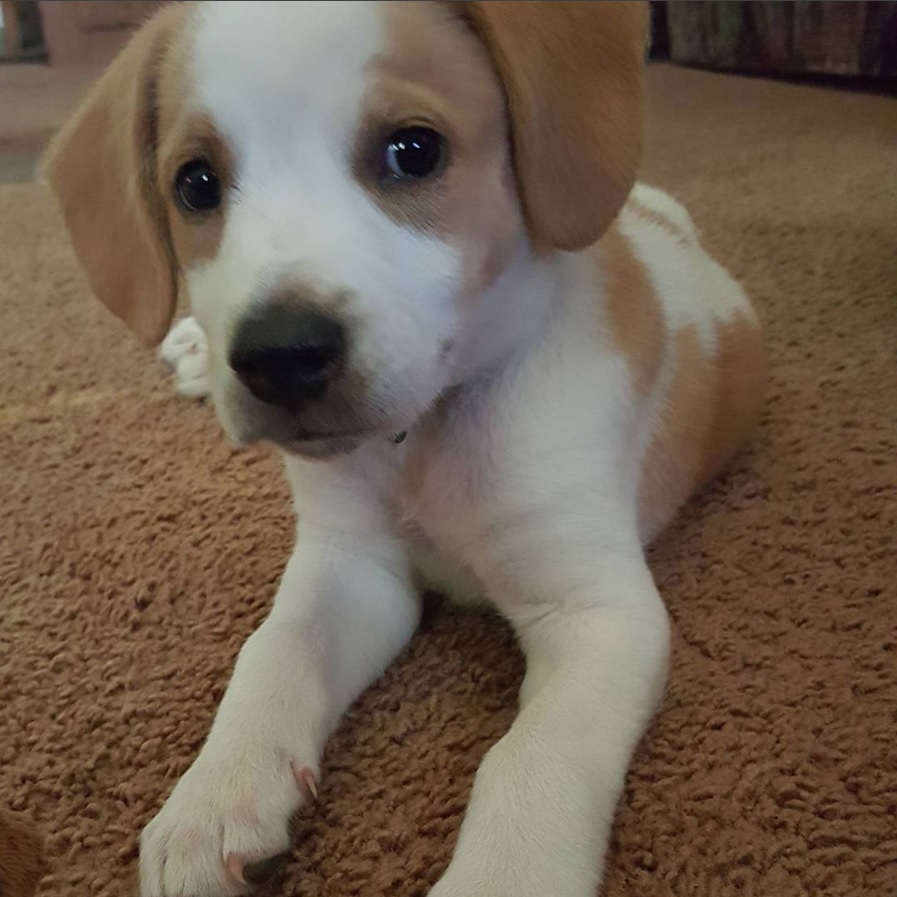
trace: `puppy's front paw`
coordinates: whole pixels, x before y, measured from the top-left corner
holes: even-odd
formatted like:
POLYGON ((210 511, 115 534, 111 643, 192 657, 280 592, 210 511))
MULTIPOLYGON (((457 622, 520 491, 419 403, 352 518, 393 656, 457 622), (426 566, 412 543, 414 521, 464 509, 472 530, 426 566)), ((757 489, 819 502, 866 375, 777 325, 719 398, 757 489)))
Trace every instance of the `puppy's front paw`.
POLYGON ((193 317, 187 317, 176 324, 164 339, 159 349, 160 358, 174 369, 176 380, 176 389, 179 394, 189 398, 202 399, 210 393, 210 387, 208 373, 208 349, 206 335, 193 317))
POLYGON ((302 767, 282 753, 274 752, 269 757, 235 756, 225 763, 199 758, 179 782, 161 811, 142 833, 140 845, 140 897, 234 897, 245 893, 271 876, 290 845, 290 818, 315 790, 314 777, 310 767, 302 767))

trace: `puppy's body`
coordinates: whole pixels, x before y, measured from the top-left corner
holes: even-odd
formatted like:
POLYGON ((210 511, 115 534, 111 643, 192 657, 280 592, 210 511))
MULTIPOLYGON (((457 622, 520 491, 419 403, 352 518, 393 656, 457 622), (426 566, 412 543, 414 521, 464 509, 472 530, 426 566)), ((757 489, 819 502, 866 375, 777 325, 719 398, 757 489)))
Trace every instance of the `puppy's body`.
MULTIPOLYGON (((381 460, 389 469, 399 465, 400 518, 439 551, 488 577, 499 535, 519 519, 534 527, 542 515, 547 539, 552 533, 552 511, 570 512, 577 501, 584 501, 583 518, 605 517, 610 545, 619 531, 637 532, 643 544, 649 542, 688 497, 728 461, 758 420, 764 372, 763 349, 755 313, 738 285, 702 249, 685 210, 661 192, 639 186, 612 229, 592 251, 555 257, 544 272, 549 287, 530 272, 526 276, 540 294, 532 310, 517 311, 533 323, 532 331, 503 364, 448 396, 412 430, 406 442, 381 460), (554 304, 545 305, 545 294, 554 294, 554 304)), ((472 584, 463 574, 460 588, 450 590, 463 600, 472 584)), ((588 558, 598 549, 591 533, 582 549, 588 558)), ((482 328, 487 335, 502 324, 494 320, 482 328)), ((431 584, 446 588, 444 573, 431 584)), ((424 569, 433 555, 424 550, 424 569)), ((564 529, 563 539, 576 538, 564 529)))
POLYGON ((141 839, 143 895, 242 893, 252 863, 286 850, 288 816, 314 791, 321 751, 343 710, 407 642, 417 623, 422 584, 466 601, 488 599, 510 619, 528 660, 518 719, 480 769, 454 858, 433 897, 593 897, 628 760, 663 690, 668 622, 643 556, 643 546, 742 443, 759 415, 764 364, 756 317, 738 285, 702 250, 688 212, 663 193, 633 184, 638 160, 642 11, 631 4, 255 3, 180 7, 162 14, 138 37, 53 149, 48 168, 78 251, 98 295, 148 339, 159 339, 170 324, 178 283, 185 284, 195 317, 168 339, 169 356, 190 355, 181 388, 194 394, 209 386, 225 428, 238 439, 268 439, 282 446, 300 520, 299 537, 269 618, 244 646, 206 746, 141 839), (385 170, 411 144, 433 152, 437 130, 442 154, 424 175, 385 170), (109 256, 108 240, 125 243, 135 262, 124 270, 109 256), (100 154, 113 172, 84 186, 100 154), (129 181, 128 164, 140 159, 153 178, 129 181), (127 117, 123 137, 104 131, 115 115, 127 117), (222 184, 220 195, 193 191, 211 179, 222 184), (123 206, 114 185, 128 186, 123 206))

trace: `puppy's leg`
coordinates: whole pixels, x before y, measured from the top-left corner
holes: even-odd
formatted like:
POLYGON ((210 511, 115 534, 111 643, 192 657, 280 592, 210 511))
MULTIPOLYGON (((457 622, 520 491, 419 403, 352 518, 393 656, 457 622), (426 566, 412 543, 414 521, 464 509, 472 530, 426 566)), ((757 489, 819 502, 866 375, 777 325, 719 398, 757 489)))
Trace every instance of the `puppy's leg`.
MULTIPOLYGON (((419 618, 419 600, 413 589, 404 547, 394 540, 362 483, 344 482, 333 488, 323 507, 300 507, 300 535, 269 617, 244 645, 207 742, 141 840, 140 880, 142 897, 223 897, 243 893, 254 876, 252 867, 288 850, 288 823, 293 812, 316 794, 319 760, 325 742, 349 703, 379 674, 410 638, 419 618)), ((326 469, 314 474, 326 480, 326 469)))
MULTIPOLYGON (((596 897, 612 822, 632 753, 662 693, 668 649, 668 624, 665 612, 637 545, 622 555, 582 563, 589 554, 572 555, 559 541, 546 556, 544 544, 523 543, 508 564, 532 580, 505 583, 527 599, 499 602, 514 624, 526 655, 528 671, 521 693, 519 715, 509 732, 489 752, 479 769, 453 861, 429 897, 596 897)), ((564 526, 554 532, 576 532, 564 526)))
POLYGON ((187 398, 202 399, 210 394, 210 384, 208 374, 208 349, 206 335, 193 317, 187 317, 178 322, 170 331, 159 347, 159 357, 175 370, 176 391, 187 398))

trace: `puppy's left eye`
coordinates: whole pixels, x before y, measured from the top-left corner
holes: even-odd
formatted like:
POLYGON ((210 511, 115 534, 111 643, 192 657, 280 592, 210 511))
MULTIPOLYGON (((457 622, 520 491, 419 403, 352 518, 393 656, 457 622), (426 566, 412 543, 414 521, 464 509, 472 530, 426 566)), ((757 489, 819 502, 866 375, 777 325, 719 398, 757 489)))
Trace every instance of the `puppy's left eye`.
POLYGON ((221 186, 217 175, 209 163, 204 159, 194 159, 183 165, 177 173, 174 186, 176 198, 181 206, 189 212, 200 212, 213 210, 219 206, 221 201, 221 186))
POLYGON ((404 181, 423 178, 435 172, 443 161, 444 151, 444 140, 438 132, 425 126, 411 126, 396 131, 389 137, 385 150, 384 165, 386 177, 404 181))

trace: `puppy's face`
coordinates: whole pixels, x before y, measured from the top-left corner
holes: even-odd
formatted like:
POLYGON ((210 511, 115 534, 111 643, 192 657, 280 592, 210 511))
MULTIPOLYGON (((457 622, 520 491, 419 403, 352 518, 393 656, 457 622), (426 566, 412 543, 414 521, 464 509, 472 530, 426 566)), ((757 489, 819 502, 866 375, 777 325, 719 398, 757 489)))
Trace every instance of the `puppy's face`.
POLYGON ((329 455, 407 428, 453 382, 457 349, 475 336, 466 325, 473 308, 498 281, 518 246, 578 248, 596 239, 626 198, 638 158, 642 10, 629 4, 360 2, 272 3, 255 1, 178 5, 163 12, 128 48, 51 151, 47 173, 63 205, 76 249, 99 296, 150 341, 160 339, 170 322, 178 287, 185 288, 194 314, 208 336, 214 399, 225 428, 238 440, 268 439, 305 456, 329 455))
POLYGON ((524 231, 509 160, 503 92, 484 49, 447 4, 223 3, 200 9, 180 66, 168 67, 161 80, 160 136, 159 177, 164 185, 173 245, 195 315, 209 337, 214 398, 226 428, 238 439, 268 438, 301 453, 318 454, 345 448, 372 434, 390 435, 407 427, 447 385, 466 307, 497 277, 524 231))

